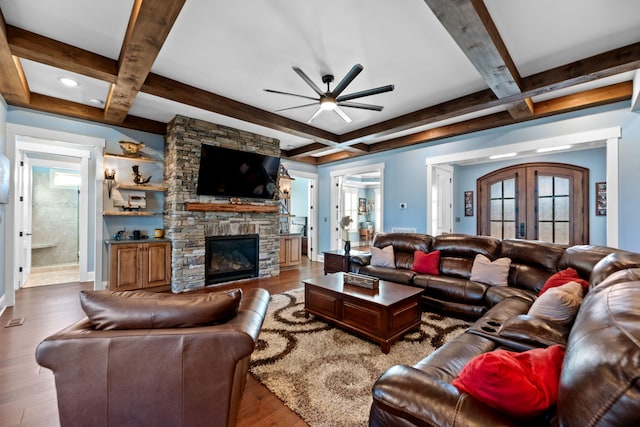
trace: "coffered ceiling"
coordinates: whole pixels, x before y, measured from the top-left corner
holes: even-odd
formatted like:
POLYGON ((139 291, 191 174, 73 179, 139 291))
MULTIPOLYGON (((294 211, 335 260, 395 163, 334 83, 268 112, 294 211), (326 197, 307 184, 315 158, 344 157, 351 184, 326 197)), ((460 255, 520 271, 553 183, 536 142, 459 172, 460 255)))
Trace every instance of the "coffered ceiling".
POLYGON ((166 125, 177 113, 281 139, 282 157, 317 164, 373 153, 632 98, 634 71, 640 67, 640 0, 395 0, 110 0, 0 0, 0 92, 9 104, 93 121, 164 134, 166 125), (324 111, 307 124, 319 106, 286 109, 314 101, 263 91, 270 89, 313 97, 318 96, 291 67, 299 67, 323 91, 322 75, 334 74, 336 85, 356 63, 365 68, 342 93, 346 94, 393 83, 395 90, 356 100, 385 107, 382 111, 341 108, 352 120, 349 124, 331 111, 324 111), (79 86, 70 89, 59 83, 62 76, 77 80, 79 86))

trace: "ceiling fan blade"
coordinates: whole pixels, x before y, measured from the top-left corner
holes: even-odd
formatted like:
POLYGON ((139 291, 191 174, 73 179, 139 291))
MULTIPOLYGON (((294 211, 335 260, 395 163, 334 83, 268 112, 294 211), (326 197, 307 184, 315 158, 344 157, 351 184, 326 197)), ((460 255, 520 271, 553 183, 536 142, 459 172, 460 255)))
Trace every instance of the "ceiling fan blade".
POLYGON ((315 98, 303 95, 274 90, 268 89, 262 89, 265 91, 270 93, 274 93, 279 94, 293 96, 308 99, 312 100, 319 101, 319 98, 315 98))
POLYGON ((363 66, 360 64, 355 64, 351 69, 339 83, 335 87, 332 93, 334 97, 338 97, 363 69, 363 66))
POLYGON ((353 102, 348 101, 344 101, 338 103, 339 106, 363 109, 379 111, 383 111, 383 106, 353 102))
POLYGON ((292 66, 293 70, 315 91, 319 96, 323 96, 324 94, 320 88, 314 83, 313 82, 299 67, 295 66, 292 66))
POLYGON ((311 123, 323 110, 320 108, 318 108, 318 109, 311 117, 307 122, 307 123, 311 123))
POLYGON ((273 112, 279 112, 294 109, 306 107, 311 106, 318 105, 317 101, 313 103, 307 104, 290 107, 276 110, 273 112))
POLYGON ((388 85, 375 88, 361 91, 350 94, 344 95, 337 98, 336 99, 337 102, 340 102, 358 98, 388 92, 394 90, 394 85, 388 85))
POLYGON ((343 111, 338 107, 336 107, 333 111, 341 117, 346 123, 350 123, 352 121, 344 111, 343 111))

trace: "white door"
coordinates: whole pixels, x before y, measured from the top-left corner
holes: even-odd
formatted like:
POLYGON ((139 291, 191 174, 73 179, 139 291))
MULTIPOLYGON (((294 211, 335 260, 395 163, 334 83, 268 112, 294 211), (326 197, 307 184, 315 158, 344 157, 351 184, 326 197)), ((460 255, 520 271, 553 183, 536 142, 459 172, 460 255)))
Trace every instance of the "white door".
POLYGON ((436 235, 452 233, 452 228, 453 212, 452 208, 453 186, 452 182, 453 172, 450 167, 442 166, 435 166, 433 169, 434 176, 433 185, 433 195, 434 207, 433 212, 435 213, 434 222, 434 230, 436 230, 436 235))

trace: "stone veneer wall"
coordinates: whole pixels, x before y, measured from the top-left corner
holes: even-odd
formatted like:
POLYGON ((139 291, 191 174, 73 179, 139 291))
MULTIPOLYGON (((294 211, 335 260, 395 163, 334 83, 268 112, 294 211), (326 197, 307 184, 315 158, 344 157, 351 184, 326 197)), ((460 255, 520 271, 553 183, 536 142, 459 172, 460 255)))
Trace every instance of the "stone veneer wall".
MULTIPOLYGON (((164 218, 165 236, 172 241, 172 292, 179 292, 201 288, 205 286, 205 236, 259 234, 259 277, 277 276, 279 272, 279 226, 277 213, 219 212, 194 212, 185 210, 185 202, 220 203, 228 204, 228 198, 196 195, 196 190, 201 148, 202 143, 218 146, 279 157, 280 153, 279 140, 191 118, 176 116, 167 126, 164 157, 164 181, 168 189, 165 198, 164 218)), ((255 204, 278 205, 278 200, 242 199, 243 204, 255 204)))

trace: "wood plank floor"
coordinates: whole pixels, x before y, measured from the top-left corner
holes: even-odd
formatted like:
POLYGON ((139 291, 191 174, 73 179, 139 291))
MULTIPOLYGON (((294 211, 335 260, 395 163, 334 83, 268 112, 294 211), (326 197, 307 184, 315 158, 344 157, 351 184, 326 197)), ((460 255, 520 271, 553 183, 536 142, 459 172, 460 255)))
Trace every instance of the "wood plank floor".
MULTIPOLYGON (((84 317, 78 298, 79 290, 92 288, 92 283, 71 283, 67 284, 20 289, 16 294, 16 305, 6 310, 0 318, 0 427, 26 426, 35 427, 59 427, 54 381, 51 371, 40 367, 35 360, 35 349, 38 343, 55 332, 84 317), (24 322, 21 326, 4 327, 10 320, 24 318, 24 322)), ((236 426, 240 427, 287 426, 300 427, 308 425, 248 373, 247 386, 243 395, 236 426)), ((258 287, 264 288, 273 294, 301 287, 301 279, 323 275, 323 264, 306 260, 299 268, 282 270, 280 276, 274 278, 250 280, 216 288, 221 290, 236 287, 247 289, 258 287)))

